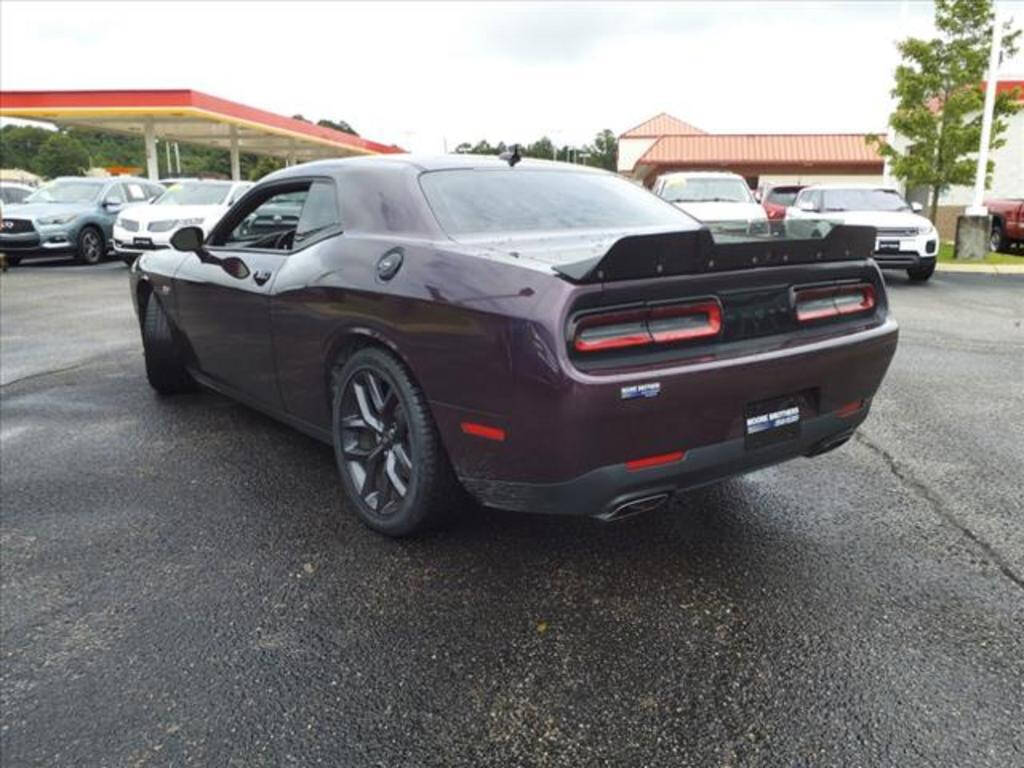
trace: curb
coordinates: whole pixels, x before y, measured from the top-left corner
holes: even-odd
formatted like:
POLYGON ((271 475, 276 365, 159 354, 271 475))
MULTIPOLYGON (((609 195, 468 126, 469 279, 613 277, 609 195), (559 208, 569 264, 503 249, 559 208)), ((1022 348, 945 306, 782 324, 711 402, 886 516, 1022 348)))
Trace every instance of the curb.
POLYGON ((973 264, 940 262, 936 264, 936 271, 956 273, 976 273, 1002 275, 1014 275, 1019 274, 1024 275, 1024 264, 1017 265, 1015 264, 973 264))

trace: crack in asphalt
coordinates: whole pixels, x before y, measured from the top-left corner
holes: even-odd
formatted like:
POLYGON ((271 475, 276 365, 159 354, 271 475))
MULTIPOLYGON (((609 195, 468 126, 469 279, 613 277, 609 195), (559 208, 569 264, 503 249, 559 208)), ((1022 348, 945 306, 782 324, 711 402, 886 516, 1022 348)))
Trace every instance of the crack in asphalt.
POLYGON ((66 367, 42 371, 26 375, 0 384, 0 391, 17 384, 34 379, 68 372, 88 365, 93 360, 86 360, 66 367))
POLYGON ((1004 577, 1008 579, 1019 588, 1024 589, 1024 577, 1016 573, 1013 569, 993 547, 950 512, 941 498, 934 494, 926 484, 916 478, 887 451, 866 437, 862 432, 858 431, 854 436, 855 440, 883 459, 891 473, 901 482, 930 504, 941 520, 958 530, 964 536, 976 544, 997 567, 1004 577))

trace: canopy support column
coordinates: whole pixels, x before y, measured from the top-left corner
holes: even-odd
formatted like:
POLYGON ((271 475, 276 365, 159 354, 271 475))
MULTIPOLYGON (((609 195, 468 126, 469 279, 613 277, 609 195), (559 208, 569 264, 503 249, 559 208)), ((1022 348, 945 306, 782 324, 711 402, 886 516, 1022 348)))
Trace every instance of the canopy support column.
POLYGON ((159 177, 158 158, 156 144, 155 126, 152 118, 145 121, 145 129, 144 136, 148 178, 153 181, 158 181, 159 177))
POLYGON ((238 130, 236 125, 231 125, 230 130, 230 152, 231 174, 232 181, 240 181, 240 161, 238 135, 238 130))

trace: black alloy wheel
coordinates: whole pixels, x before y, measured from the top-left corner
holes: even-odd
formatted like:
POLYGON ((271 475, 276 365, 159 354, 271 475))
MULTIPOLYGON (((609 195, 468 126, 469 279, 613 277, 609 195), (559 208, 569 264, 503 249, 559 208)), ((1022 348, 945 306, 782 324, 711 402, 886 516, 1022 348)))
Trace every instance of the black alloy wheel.
POLYGON ((405 365, 389 352, 375 346, 358 349, 332 372, 332 412, 334 449, 345 496, 365 524, 378 532, 391 536, 403 536, 422 532, 450 519, 450 513, 459 508, 464 498, 435 425, 425 396, 405 365))
POLYGON ((415 472, 407 419, 395 385, 389 381, 384 373, 370 368, 362 368, 349 378, 342 398, 340 429, 342 457, 350 479, 364 505, 377 517, 386 518, 396 513, 407 495, 415 472))
POLYGON ((79 261, 91 265, 99 263, 105 253, 105 248, 102 234, 93 227, 84 227, 79 235, 77 257, 79 261))

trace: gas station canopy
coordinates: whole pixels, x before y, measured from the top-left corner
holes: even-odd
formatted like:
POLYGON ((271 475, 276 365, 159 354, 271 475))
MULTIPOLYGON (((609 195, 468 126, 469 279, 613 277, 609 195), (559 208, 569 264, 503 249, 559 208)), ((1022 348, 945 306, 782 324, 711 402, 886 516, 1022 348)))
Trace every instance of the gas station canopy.
POLYGON ((232 179, 239 179, 239 156, 241 152, 279 157, 290 164, 322 158, 403 152, 401 148, 372 141, 354 135, 236 103, 193 90, 108 90, 104 91, 0 91, 0 116, 45 121, 64 127, 74 126, 138 136, 145 140, 148 176, 155 180, 158 175, 156 140, 181 142, 225 149, 231 154, 232 179))

